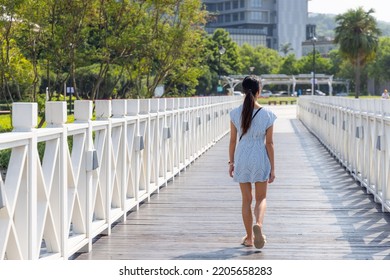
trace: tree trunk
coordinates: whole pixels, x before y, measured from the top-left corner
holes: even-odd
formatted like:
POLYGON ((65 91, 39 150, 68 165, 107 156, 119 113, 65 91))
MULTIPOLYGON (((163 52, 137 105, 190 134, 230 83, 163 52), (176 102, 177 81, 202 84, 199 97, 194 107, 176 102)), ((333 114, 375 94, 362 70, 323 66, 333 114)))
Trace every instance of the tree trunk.
POLYGON ((359 98, 360 94, 360 62, 360 56, 358 55, 356 63, 355 78, 355 98, 359 98))
POLYGON ((100 86, 103 81, 103 78, 107 72, 109 67, 109 64, 107 63, 103 65, 101 65, 98 77, 97 76, 97 80, 93 87, 91 97, 91 98, 89 99, 94 100, 97 98, 98 98, 98 91, 100 86))

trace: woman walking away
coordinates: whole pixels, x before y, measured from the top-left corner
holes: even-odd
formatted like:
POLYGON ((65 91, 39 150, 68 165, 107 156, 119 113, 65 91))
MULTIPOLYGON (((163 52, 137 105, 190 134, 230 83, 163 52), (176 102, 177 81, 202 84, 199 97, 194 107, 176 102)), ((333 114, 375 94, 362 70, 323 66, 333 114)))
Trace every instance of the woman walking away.
POLYGON ((257 100, 259 98, 261 90, 261 81, 255 76, 247 76, 242 83, 243 93, 246 95, 243 104, 234 109, 230 113, 231 125, 229 151, 229 174, 240 186, 242 197, 242 217, 246 233, 242 241, 242 245, 250 247, 262 248, 266 242, 266 238, 263 232, 263 223, 266 207, 266 202, 267 184, 273 182, 275 178, 273 136, 273 124, 276 118, 275 114, 269 110, 260 106, 257 100), (255 192, 255 200, 254 213, 255 221, 253 224, 252 205, 252 184, 254 184, 255 192))

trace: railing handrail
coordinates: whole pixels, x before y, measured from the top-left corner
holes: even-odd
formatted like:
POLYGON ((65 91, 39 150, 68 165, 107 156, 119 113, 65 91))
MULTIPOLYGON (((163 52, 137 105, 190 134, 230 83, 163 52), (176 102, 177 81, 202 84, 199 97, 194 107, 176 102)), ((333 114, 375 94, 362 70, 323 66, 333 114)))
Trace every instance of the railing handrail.
POLYGON ((8 150, 10 158, 5 178, 0 178, 0 260, 9 259, 67 259, 77 252, 91 251, 93 239, 100 234, 111 234, 111 227, 119 220, 125 220, 129 210, 138 209, 140 203, 176 177, 192 162, 229 131, 229 111, 243 101, 241 97, 210 97, 122 100, 75 101, 74 106, 75 122, 67 123, 67 110, 65 102, 46 102, 46 116, 47 128, 36 129, 37 121, 37 103, 13 103, 12 117, 14 129, 12 132, 0 134, 0 150, 8 150), (96 119, 91 120, 94 112, 96 119))

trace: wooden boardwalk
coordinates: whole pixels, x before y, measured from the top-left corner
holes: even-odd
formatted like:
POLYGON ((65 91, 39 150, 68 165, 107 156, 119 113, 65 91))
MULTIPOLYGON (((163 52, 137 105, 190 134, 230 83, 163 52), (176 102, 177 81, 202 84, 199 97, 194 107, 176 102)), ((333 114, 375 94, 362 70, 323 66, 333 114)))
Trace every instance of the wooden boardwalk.
POLYGON ((110 236, 102 236, 95 241, 91 252, 73 256, 78 260, 161 260, 223 260, 234 259, 295 260, 390 259, 390 214, 381 212, 379 205, 374 202, 372 196, 367 194, 331 156, 319 142, 295 117, 295 105, 270 107, 279 116, 275 124, 276 181, 269 186, 264 231, 267 236, 268 242, 262 250, 251 248, 245 248, 239 244, 244 233, 241 217, 241 199, 238 185, 232 181, 227 172, 228 150, 229 136, 225 137, 198 159, 184 172, 140 207, 139 211, 129 213, 126 221, 115 225, 110 236))

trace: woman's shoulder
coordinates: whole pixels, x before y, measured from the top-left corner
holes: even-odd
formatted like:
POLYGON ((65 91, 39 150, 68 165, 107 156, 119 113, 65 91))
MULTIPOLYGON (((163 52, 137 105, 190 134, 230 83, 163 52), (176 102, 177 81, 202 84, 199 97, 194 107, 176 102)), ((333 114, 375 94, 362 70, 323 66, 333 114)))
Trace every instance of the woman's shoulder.
POLYGON ((230 114, 233 115, 239 114, 242 110, 242 105, 239 106, 231 110, 230 114))
POLYGON ((267 118, 274 119, 278 118, 277 117, 271 109, 267 107, 262 107, 263 115, 264 116, 267 118))
POLYGON ((273 112, 269 107, 265 106, 261 108, 261 111, 265 112, 269 114, 275 114, 273 112))

